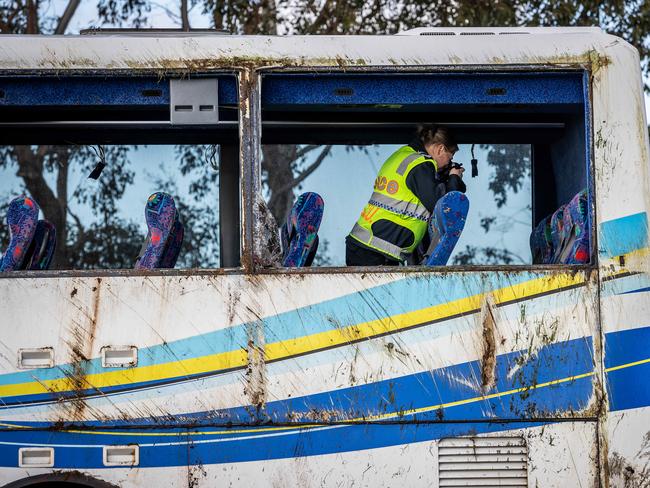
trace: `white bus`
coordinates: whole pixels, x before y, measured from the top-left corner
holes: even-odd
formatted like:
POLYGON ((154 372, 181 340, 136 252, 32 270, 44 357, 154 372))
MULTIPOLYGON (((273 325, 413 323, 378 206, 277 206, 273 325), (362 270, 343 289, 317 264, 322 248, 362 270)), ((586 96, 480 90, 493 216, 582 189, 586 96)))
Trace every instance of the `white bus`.
POLYGON ((71 486, 438 486, 605 487, 644 486, 650 476, 650 267, 647 250, 650 195, 648 139, 639 56, 632 46, 595 28, 419 29, 392 36, 245 36, 117 33, 80 36, 0 36, 0 190, 4 203, 24 192, 56 228, 58 241, 51 269, 14 270, 0 273, 0 484, 13 488, 65 482, 71 486), (464 162, 477 151, 479 177, 466 178, 470 212, 455 253, 446 266, 346 267, 341 248, 369 195, 380 164, 393 149, 405 144, 420 123, 445 124, 456 136, 464 162), (318 192, 325 202, 320 248, 312 267, 284 267, 269 250, 278 234, 270 215, 283 216, 299 191, 318 192), (133 269, 143 225, 142 210, 149 193, 160 190, 175 196, 186 239, 175 269, 133 269), (120 217, 129 207, 140 222, 120 217), (539 239, 556 246, 548 256, 539 239))

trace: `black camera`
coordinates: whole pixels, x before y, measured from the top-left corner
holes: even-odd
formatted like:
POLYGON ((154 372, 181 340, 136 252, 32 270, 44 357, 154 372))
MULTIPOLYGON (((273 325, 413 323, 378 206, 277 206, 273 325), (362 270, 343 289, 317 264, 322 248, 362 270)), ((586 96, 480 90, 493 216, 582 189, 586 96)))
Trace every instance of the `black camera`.
POLYGON ((450 161, 449 165, 448 166, 449 170, 454 169, 459 169, 463 168, 463 163, 453 162, 455 161, 450 161))

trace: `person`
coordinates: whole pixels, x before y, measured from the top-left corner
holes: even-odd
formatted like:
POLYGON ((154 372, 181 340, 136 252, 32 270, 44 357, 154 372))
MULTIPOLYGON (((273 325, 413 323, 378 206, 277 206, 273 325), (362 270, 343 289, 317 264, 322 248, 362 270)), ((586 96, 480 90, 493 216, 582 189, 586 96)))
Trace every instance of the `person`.
POLYGON ((394 266, 408 260, 423 239, 428 237, 427 231, 429 219, 439 198, 450 191, 467 191, 462 179, 464 168, 451 167, 452 158, 458 148, 448 128, 435 126, 421 126, 412 142, 393 153, 382 166, 375 181, 373 193, 353 228, 346 238, 346 265, 351 266, 394 266))

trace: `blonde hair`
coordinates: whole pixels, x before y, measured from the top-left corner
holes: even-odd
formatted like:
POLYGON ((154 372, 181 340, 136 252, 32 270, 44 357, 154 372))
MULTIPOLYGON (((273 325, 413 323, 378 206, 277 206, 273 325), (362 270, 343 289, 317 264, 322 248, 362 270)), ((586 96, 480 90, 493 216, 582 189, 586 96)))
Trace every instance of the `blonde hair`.
POLYGON ((454 152, 458 150, 458 146, 451 135, 450 131, 445 127, 441 127, 433 125, 418 126, 417 135, 423 145, 438 144, 442 144, 450 151, 454 152))

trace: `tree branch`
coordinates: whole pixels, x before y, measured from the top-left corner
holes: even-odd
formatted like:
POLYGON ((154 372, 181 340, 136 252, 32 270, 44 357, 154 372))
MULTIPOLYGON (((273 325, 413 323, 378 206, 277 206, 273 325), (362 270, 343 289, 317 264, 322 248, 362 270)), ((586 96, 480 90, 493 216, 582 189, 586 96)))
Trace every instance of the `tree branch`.
POLYGON ((190 26, 188 12, 188 1, 186 0, 181 0, 181 26, 182 30, 187 32, 190 30, 190 26))
POLYGON ((301 149, 296 152, 295 158, 296 160, 301 158, 308 153, 315 149, 322 146, 318 145, 307 145, 301 149))
POLYGON ((298 176, 289 182, 278 189, 275 190, 275 193, 282 193, 297 186, 315 171, 329 154, 332 148, 332 145, 327 145, 312 164, 307 168, 298 176))
POLYGON ((65 34, 65 32, 78 6, 79 6, 80 0, 70 0, 67 5, 65 10, 59 21, 54 33, 56 35, 61 35, 65 34))
POLYGON ((70 250, 70 256, 75 256, 79 255, 85 241, 85 230, 83 226, 79 217, 71 211, 68 206, 67 212, 74 220, 78 228, 77 235, 76 239, 74 244, 70 250))
POLYGON ((317 33, 321 26, 325 24, 330 17, 330 10, 331 0, 327 0, 323 6, 315 19, 307 29, 305 29, 305 34, 313 34, 317 33))

